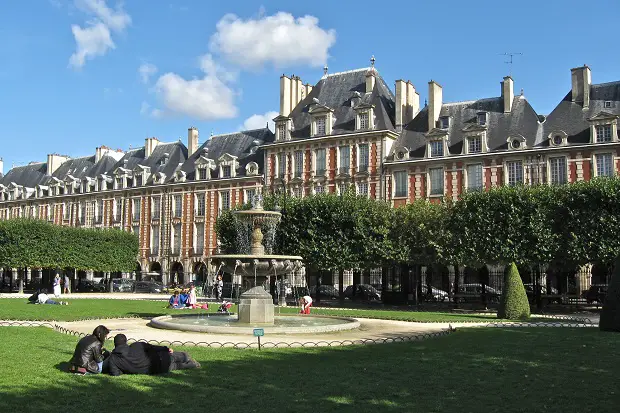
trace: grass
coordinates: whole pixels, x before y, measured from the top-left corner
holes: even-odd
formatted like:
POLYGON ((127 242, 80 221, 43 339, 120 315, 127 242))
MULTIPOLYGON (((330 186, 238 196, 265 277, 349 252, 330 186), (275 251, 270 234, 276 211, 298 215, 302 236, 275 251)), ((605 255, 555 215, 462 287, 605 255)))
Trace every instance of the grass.
MULTIPOLYGON (((61 299, 69 302, 69 306, 39 305, 26 304, 26 299, 1 299, 0 304, 0 319, 23 320, 42 320, 73 321, 88 318, 114 318, 138 316, 151 318, 162 314, 185 314, 191 311, 197 312, 206 310, 173 310, 164 308, 167 304, 163 301, 96 299, 68 299, 64 297, 61 299)), ((389 319, 407 321, 430 322, 456 322, 496 320, 495 315, 458 314, 454 313, 426 312, 354 309, 349 310, 329 309, 313 309, 312 314, 389 319)), ((286 307, 280 309, 276 308, 276 313, 280 312, 289 314, 299 312, 299 307, 286 307)), ((209 312, 217 311, 218 304, 210 304, 209 312)), ((231 309, 236 312, 236 305, 231 309)))
POLYGON ((569 411, 602 413, 616 411, 620 398, 620 391, 615 384, 620 366, 620 334, 602 333, 592 328, 459 329, 449 336, 411 343, 335 348, 247 350, 196 348, 185 349, 203 365, 201 370, 183 371, 161 376, 74 376, 61 371, 62 364, 70 358, 77 339, 45 328, 0 327, 0 352, 2 359, 0 378, 0 411, 59 412, 67 413, 89 411, 130 411, 167 412, 182 409, 224 412, 368 412, 540 412, 557 413, 569 411))

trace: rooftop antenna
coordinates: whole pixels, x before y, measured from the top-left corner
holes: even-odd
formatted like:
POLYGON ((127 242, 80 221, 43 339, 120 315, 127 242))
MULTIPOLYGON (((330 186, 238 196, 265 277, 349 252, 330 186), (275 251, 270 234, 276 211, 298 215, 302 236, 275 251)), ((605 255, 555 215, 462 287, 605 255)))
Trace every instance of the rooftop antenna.
POLYGON ((374 68, 375 63, 376 59, 375 59, 374 55, 372 55, 370 60, 371 64, 371 67, 374 68))
POLYGON ((513 77, 512 76, 513 58, 515 56, 522 56, 523 54, 524 53, 516 52, 512 52, 508 53, 503 53, 504 56, 509 56, 510 59, 509 60, 504 62, 504 63, 509 64, 509 76, 513 77))
POLYGON ((324 71, 324 76, 326 76, 328 72, 328 67, 326 64, 323 69, 324 71))

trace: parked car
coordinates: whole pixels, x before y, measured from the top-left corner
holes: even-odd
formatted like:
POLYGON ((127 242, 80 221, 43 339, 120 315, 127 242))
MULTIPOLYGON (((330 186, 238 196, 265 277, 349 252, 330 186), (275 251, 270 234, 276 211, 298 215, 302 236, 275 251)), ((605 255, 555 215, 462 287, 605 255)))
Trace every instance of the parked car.
POLYGON ((449 300, 449 296, 448 292, 445 291, 435 287, 431 287, 431 291, 430 298, 428 292, 428 287, 424 286, 422 291, 423 293, 423 297, 428 301, 444 302, 449 300))
POLYGON ((590 287, 587 291, 582 294, 588 304, 592 304, 593 302, 597 302, 597 304, 603 304, 605 300, 608 288, 608 284, 595 284, 590 287))
MULTIPOLYGON (((480 299, 483 293, 483 285, 479 283, 471 283, 469 284, 464 284, 460 285, 456 296, 459 302, 472 301, 476 301, 480 299)), ((490 302, 499 302, 501 294, 501 291, 495 288, 485 285, 484 284, 484 289, 487 301, 490 302)))
POLYGON ((355 291, 355 296, 353 296, 354 286, 352 285, 348 286, 344 291, 343 294, 346 299, 357 299, 366 301, 381 300, 381 295, 379 291, 371 285, 367 284, 357 284, 355 291))
MULTIPOLYGON (((134 285, 135 281, 130 279, 122 278, 114 278, 113 281, 113 292, 133 292, 134 285)), ((104 287, 103 291, 109 291, 109 279, 102 279, 99 284, 104 287)))
POLYGON ((153 281, 136 281, 134 288, 135 293, 163 293, 163 284, 153 281))
MULTIPOLYGON (((340 297, 339 291, 332 285, 321 285, 319 288, 320 299, 339 299, 340 297)), ((316 286, 312 286, 310 290, 310 296, 316 299, 316 286)))
POLYGON ((101 283, 95 283, 94 281, 86 279, 79 279, 77 286, 75 288, 75 292, 105 292, 105 286, 101 283))

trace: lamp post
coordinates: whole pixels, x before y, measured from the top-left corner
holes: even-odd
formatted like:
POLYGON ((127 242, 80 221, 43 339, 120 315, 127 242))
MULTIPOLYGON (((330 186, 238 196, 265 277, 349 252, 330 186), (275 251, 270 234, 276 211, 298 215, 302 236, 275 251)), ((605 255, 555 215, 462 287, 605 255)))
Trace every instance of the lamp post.
MULTIPOLYGON (((279 300, 278 304, 281 306, 286 306, 286 288, 284 282, 284 274, 282 274, 280 285, 279 300)), ((286 214, 287 198, 287 192, 286 183, 283 177, 279 179, 282 186, 283 196, 283 203, 282 214, 283 218, 286 214)), ((279 253, 284 255, 284 238, 285 237, 281 236, 280 241, 280 249, 279 253)), ((277 278, 276 281, 277 284, 277 278)))

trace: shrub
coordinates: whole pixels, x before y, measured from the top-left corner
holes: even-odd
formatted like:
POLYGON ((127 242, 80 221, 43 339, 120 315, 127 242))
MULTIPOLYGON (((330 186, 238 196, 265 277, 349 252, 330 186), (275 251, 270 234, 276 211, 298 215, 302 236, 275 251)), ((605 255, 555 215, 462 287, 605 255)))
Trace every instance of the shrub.
POLYGON ((506 267, 504 278, 504 287, 497 316, 501 319, 507 319, 511 320, 520 319, 526 319, 530 317, 530 307, 524 286, 515 263, 514 262, 506 267))
POLYGON ((599 325, 600 331, 607 331, 620 332, 620 255, 615 261, 614 268, 604 304, 601 312, 599 325))

